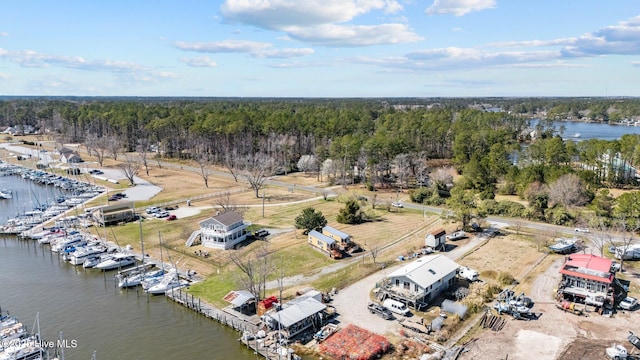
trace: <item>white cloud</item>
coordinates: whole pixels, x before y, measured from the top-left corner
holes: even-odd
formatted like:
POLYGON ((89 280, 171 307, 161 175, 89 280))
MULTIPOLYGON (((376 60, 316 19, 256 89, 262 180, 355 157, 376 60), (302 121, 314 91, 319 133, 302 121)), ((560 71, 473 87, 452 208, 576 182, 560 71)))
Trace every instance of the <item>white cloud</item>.
POLYGON ((154 79, 175 77, 175 74, 168 72, 159 72, 145 66, 136 63, 106 59, 98 60, 87 60, 78 56, 59 56, 41 53, 30 50, 14 51, 0 48, 0 58, 2 58, 26 68, 37 68, 60 67, 88 71, 104 71, 113 73, 133 79, 140 78, 154 78, 154 79))
POLYGON ((180 58, 180 61, 186 64, 191 67, 216 67, 217 63, 207 56, 199 56, 201 57, 185 58, 187 57, 180 58))
POLYGON ((226 40, 224 41, 203 43, 199 42, 192 43, 186 42, 176 42, 175 45, 178 49, 183 50, 210 53, 253 53, 273 46, 270 43, 241 40, 226 40))
POLYGON ((430 7, 426 9, 426 14, 431 15, 452 14, 456 16, 462 16, 474 11, 479 11, 496 7, 496 0, 434 0, 433 4, 430 7))
POLYGON ((273 49, 273 44, 264 42, 259 42, 239 40, 224 40, 226 41, 199 43, 177 42, 174 44, 178 49, 186 51, 192 51, 206 53, 247 53, 254 57, 275 58, 285 58, 306 56, 314 53, 313 49, 307 48, 295 48, 273 49))
POLYGON ((632 63, 631 61, 631 65, 634 67, 636 67, 640 68, 640 61, 634 61, 632 63))
POLYGON ((4 37, 9 36, 9 33, 5 32, 0 32, 0 37, 4 37))
POLYGON ((284 32, 291 38, 314 44, 333 46, 362 46, 382 44, 390 44, 416 41, 422 39, 405 25, 394 23, 388 23, 373 25, 355 25, 346 23, 362 15, 375 11, 381 11, 386 14, 393 14, 403 10, 402 5, 396 0, 308 0, 304 1, 284 0, 226 0, 221 7, 221 13, 227 21, 241 23, 265 29, 284 32), (381 32, 388 32, 385 37, 381 32))
POLYGON ((0 79, 7 79, 9 78, 9 74, 4 73, 0 73, 0 79))
POLYGON ((283 49, 274 49, 261 51, 251 54, 256 57, 273 58, 288 58, 301 57, 310 55, 314 53, 313 49, 309 48, 287 48, 283 49))
POLYGON ((328 24, 314 27, 290 27, 286 29, 290 36, 295 39, 318 45, 333 46, 365 46, 381 44, 394 44, 420 41, 421 37, 409 30, 407 26, 403 24, 385 24, 368 26, 366 25, 340 25, 328 24))

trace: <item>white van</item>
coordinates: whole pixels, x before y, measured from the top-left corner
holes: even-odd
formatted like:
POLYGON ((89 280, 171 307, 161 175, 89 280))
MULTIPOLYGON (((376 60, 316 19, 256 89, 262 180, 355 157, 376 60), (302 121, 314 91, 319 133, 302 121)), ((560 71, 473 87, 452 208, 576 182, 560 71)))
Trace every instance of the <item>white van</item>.
POLYGON ((410 312, 406 305, 398 301, 391 299, 387 299, 383 301, 383 306, 393 312, 404 316, 409 316, 410 312))

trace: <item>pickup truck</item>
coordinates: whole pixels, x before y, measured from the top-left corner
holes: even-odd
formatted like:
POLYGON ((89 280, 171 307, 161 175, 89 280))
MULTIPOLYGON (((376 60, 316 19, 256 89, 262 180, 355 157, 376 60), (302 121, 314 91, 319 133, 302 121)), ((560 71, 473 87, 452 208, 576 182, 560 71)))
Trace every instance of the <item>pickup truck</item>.
POLYGON ((375 314, 383 318, 383 319, 390 320, 394 317, 390 310, 379 304, 373 303, 369 303, 368 306, 369 311, 373 314, 375 314))

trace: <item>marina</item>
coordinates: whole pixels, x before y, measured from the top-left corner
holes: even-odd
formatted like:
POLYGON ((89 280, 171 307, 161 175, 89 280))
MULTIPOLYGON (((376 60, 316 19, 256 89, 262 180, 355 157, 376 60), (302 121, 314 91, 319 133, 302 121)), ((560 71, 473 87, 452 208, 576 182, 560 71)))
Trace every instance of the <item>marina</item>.
MULTIPOLYGON (((0 306, 25 319, 39 315, 42 325, 41 332, 43 338, 57 340, 62 331, 66 340, 65 359, 88 359, 92 357, 107 359, 158 358, 222 359, 253 359, 257 356, 237 339, 241 336, 237 332, 160 296, 150 296, 140 286, 119 288, 116 269, 103 271, 85 266, 91 255, 73 265, 74 252, 65 246, 60 248, 58 253, 51 251, 51 246, 61 239, 82 235, 81 229, 72 231, 59 229, 42 230, 35 227, 27 233, 13 229, 0 239, 0 306)), ((11 174, 2 178, 2 186, 13 190, 15 197, 0 202, 0 219, 13 219, 34 210, 27 206, 55 202, 58 207, 59 189, 52 184, 42 184, 11 174)), ((92 246, 99 246, 93 237, 86 237, 87 244, 78 247, 87 251, 92 246)), ((115 244, 101 244, 111 252, 119 251, 115 244)), ((137 256, 138 264, 142 256, 137 256)))

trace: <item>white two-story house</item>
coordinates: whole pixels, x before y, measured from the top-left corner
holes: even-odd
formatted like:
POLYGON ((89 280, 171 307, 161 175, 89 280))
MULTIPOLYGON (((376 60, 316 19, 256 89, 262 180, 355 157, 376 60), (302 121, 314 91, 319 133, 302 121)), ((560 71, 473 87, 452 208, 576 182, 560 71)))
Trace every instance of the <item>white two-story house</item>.
POLYGON ((246 230, 250 223, 244 221, 242 215, 233 211, 229 211, 215 216, 209 219, 204 220, 199 223, 201 240, 202 245, 206 247, 220 249, 233 249, 238 244, 245 240, 248 234, 246 230))

